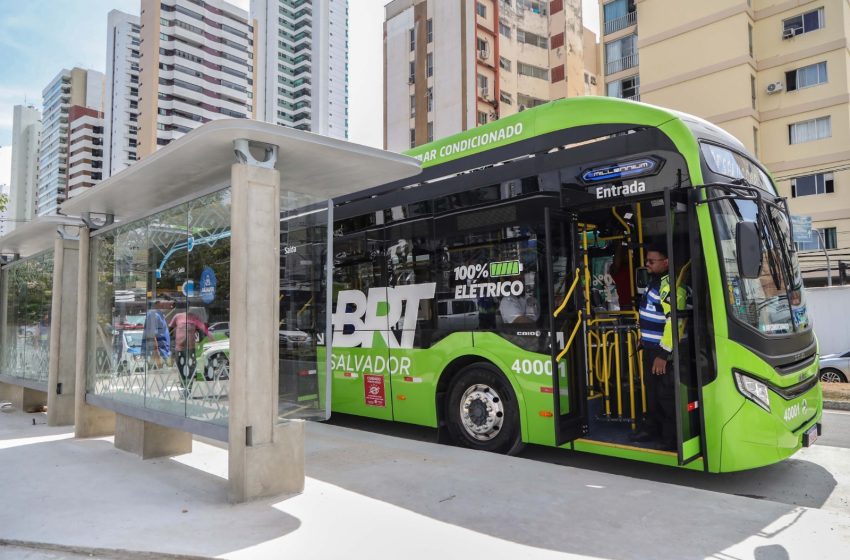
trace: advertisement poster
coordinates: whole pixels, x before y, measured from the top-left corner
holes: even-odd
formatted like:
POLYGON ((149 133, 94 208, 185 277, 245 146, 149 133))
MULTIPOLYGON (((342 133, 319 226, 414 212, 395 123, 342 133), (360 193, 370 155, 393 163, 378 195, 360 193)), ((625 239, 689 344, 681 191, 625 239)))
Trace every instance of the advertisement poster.
POLYGON ((385 394, 384 377, 380 375, 367 375, 362 376, 364 377, 365 398, 365 404, 368 406, 385 407, 385 394))

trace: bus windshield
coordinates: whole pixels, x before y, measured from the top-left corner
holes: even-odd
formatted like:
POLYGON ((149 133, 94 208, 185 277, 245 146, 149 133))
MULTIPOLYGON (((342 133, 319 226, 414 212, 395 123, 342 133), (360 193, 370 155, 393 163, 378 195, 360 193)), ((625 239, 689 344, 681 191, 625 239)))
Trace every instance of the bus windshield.
POLYGON ((710 203, 719 242, 724 279, 724 291, 728 307, 736 319, 766 335, 783 335, 809 328, 809 324, 799 264, 795 253, 791 251, 791 228, 786 214, 775 199, 769 179, 757 166, 742 156, 727 149, 712 145, 703 145, 703 155, 709 168, 716 173, 738 180, 742 180, 765 191, 762 195, 764 202, 760 205, 755 199, 730 197, 727 190, 710 186, 708 193, 709 198, 721 198, 710 203), (736 225, 742 221, 756 222, 762 238, 762 263, 759 278, 743 278, 738 269, 736 246, 736 225))

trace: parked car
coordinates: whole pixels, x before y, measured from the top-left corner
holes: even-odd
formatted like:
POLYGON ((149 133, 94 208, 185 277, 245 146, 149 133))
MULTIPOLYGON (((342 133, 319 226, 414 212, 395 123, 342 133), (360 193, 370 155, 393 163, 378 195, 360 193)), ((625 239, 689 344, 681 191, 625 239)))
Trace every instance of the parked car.
POLYGON ((202 353, 198 360, 198 366, 203 372, 204 376, 208 381, 229 379, 229 338, 225 338, 204 343, 202 353))
POLYGON ((848 382, 850 379, 850 351, 838 354, 831 354, 820 356, 820 380, 823 382, 848 382))

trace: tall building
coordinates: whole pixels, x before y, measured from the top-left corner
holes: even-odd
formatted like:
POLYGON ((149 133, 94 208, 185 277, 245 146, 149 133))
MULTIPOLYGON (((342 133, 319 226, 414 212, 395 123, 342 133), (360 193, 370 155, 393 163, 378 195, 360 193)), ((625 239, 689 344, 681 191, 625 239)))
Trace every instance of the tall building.
POLYGON ((103 177, 107 178, 132 164, 137 158, 139 99, 140 43, 140 17, 113 10, 108 13, 106 76, 104 107, 103 177))
POLYGON ((248 12, 222 0, 141 0, 141 10, 138 138, 137 157, 144 157, 208 121, 224 118, 255 118, 254 106, 256 76, 254 27, 248 21, 248 12))
MULTIPOLYGON (((837 253, 832 259, 833 276, 837 276, 839 261, 845 260, 850 243, 850 82, 846 68, 850 67, 850 6, 845 0, 715 0, 711 2, 672 0, 600 0, 606 92, 610 95, 634 98, 696 114, 724 128, 744 143, 771 171, 783 196, 788 197, 791 214, 810 216, 827 249, 837 253)), ((800 253, 807 283, 824 282, 826 262, 820 252, 800 253)), ((822 245, 816 239, 799 245, 803 251, 817 249, 822 245)))
POLYGON ((13 110, 13 128, 9 201, 7 212, 9 228, 9 232, 18 224, 32 220, 35 214, 35 204, 38 187, 38 158, 42 124, 40 111, 32 106, 16 105, 13 110))
POLYGON ((258 37, 257 118, 264 121, 343 139, 348 138, 348 0, 251 0, 251 17, 256 24, 258 37))
POLYGON ((36 215, 54 214, 67 195, 68 124, 70 108, 76 105, 100 110, 103 98, 104 75, 100 72, 78 68, 60 71, 43 91, 42 132, 39 152, 38 189, 36 199, 36 215))
POLYGON ((384 87, 384 145, 387 150, 400 151, 483 124, 554 99, 596 93, 596 53, 585 53, 585 33, 591 45, 596 43, 591 33, 582 26, 581 0, 464 0, 458 3, 435 0, 395 0, 387 4, 384 31, 385 82, 384 87))
POLYGON ((68 198, 78 195, 92 187, 103 178, 103 131, 103 113, 87 107, 74 106, 69 109, 68 138, 67 183, 68 198))

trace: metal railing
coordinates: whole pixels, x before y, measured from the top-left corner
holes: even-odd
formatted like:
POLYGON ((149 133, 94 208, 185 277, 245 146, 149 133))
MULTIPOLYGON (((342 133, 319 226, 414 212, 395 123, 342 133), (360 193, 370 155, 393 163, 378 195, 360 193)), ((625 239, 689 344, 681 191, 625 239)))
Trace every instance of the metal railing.
POLYGON ((614 74, 634 67, 638 65, 638 52, 606 63, 606 75, 614 74))
POLYGON ((607 35, 636 24, 636 11, 627 13, 626 15, 604 22, 604 34, 607 35))

